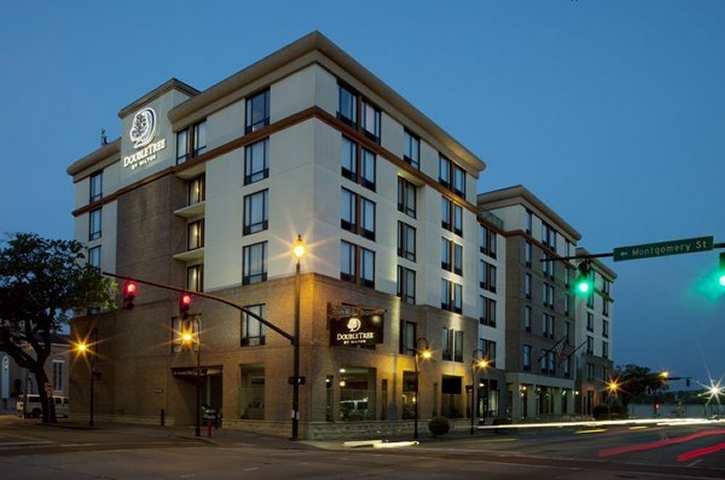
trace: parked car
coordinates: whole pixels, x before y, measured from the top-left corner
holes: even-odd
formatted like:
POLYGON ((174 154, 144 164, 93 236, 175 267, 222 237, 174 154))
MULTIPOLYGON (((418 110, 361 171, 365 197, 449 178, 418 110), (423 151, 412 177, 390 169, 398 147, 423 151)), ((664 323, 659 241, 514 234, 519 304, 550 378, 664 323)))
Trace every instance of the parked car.
MULTIPOLYGON (((25 414, 26 417, 39 418, 42 414, 42 407, 39 394, 28 394, 27 399, 28 403, 26 409, 24 406, 25 396, 20 396, 16 404, 16 414, 21 417, 25 414)), ((55 396, 51 398, 55 403, 56 417, 68 417, 70 411, 68 398, 64 396, 55 396)))

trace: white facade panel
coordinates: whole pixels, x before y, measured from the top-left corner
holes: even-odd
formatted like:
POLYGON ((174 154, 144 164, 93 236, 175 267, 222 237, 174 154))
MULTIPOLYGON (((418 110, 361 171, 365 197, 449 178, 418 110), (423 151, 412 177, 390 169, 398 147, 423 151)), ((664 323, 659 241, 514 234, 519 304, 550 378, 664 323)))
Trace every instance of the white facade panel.
POLYGON ((245 100, 239 100, 208 116, 207 119, 207 150, 213 149, 240 137, 244 134, 245 116, 244 117, 245 100))

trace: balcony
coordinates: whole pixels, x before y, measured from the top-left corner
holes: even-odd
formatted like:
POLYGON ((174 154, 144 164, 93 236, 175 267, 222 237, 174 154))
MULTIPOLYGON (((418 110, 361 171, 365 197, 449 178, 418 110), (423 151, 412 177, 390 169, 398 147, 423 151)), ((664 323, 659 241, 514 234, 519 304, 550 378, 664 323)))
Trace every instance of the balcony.
POLYGON ((172 256, 176 260, 188 263, 193 261, 200 260, 204 258, 204 246, 197 248, 178 253, 172 256))
POLYGON ((199 216, 204 216, 205 210, 205 201, 201 201, 181 208, 174 211, 173 213, 178 216, 187 219, 199 216))

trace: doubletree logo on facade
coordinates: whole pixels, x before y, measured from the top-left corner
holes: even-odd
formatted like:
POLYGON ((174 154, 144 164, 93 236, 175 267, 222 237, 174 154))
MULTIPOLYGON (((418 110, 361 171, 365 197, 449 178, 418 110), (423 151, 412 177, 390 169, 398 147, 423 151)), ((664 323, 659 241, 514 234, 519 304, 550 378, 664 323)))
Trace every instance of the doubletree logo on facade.
POLYGON ((331 329, 331 345, 343 346, 350 345, 366 345, 383 343, 383 319, 381 315, 364 315, 357 317, 358 316, 332 322, 331 329))
POLYGON ((123 158, 123 166, 132 170, 151 163, 156 159, 156 153, 166 148, 166 139, 164 138, 152 143, 156 129, 156 111, 152 108, 144 108, 133 115, 129 132, 129 138, 135 149, 141 149, 123 158))

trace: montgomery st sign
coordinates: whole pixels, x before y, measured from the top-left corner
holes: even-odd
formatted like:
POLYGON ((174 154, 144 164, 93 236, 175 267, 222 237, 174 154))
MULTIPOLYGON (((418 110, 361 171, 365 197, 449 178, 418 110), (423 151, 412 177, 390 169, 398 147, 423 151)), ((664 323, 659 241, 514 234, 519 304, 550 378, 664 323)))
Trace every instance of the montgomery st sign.
POLYGON ((662 242, 629 246, 615 248, 613 254, 614 261, 622 261, 664 256, 684 254, 700 252, 712 250, 714 246, 714 237, 711 236, 693 238, 662 242))

